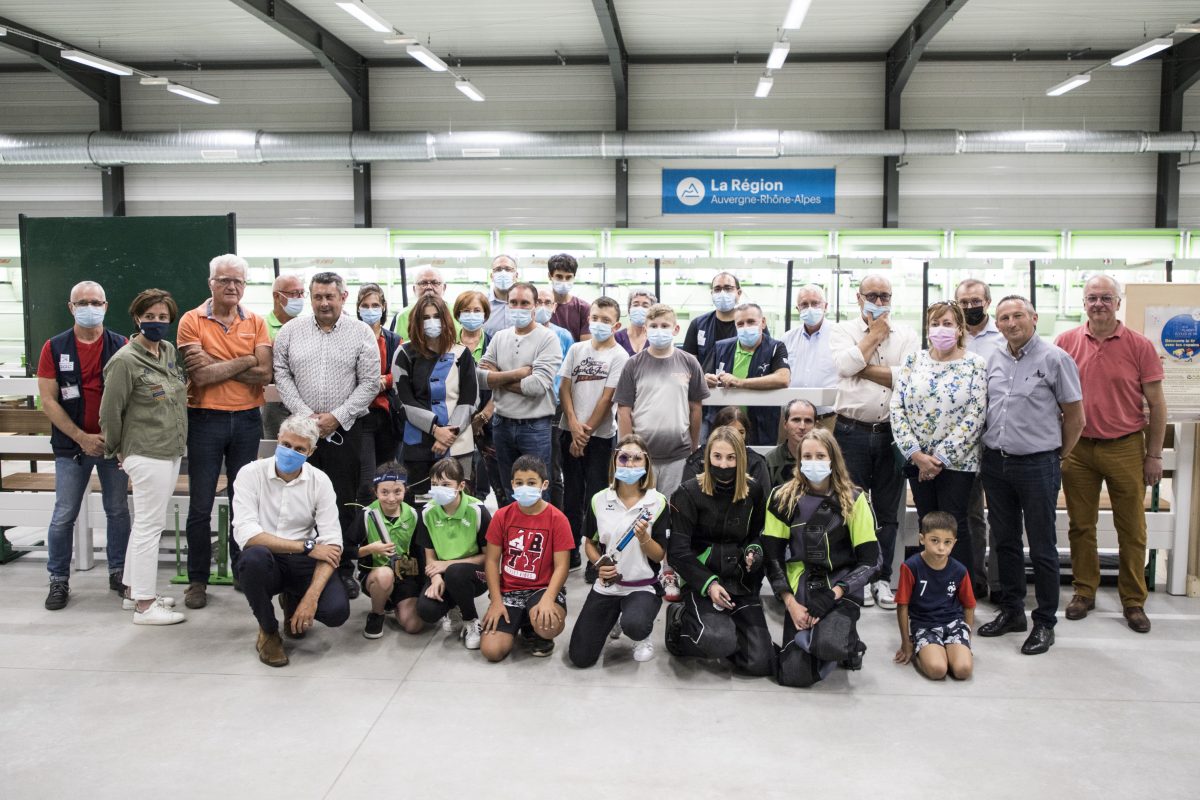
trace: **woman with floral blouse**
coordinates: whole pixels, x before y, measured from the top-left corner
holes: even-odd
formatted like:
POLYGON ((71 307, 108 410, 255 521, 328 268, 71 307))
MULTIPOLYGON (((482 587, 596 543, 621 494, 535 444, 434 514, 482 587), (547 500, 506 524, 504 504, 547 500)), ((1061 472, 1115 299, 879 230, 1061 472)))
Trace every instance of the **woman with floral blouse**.
POLYGON ((930 348, 909 355, 901 367, 891 401, 891 424, 895 444, 907 461, 905 469, 919 517, 936 510, 954 515, 959 532, 951 556, 965 564, 973 563, 967 511, 972 485, 980 465, 980 443, 985 419, 987 396, 986 364, 981 357, 965 350, 966 325, 963 311, 955 302, 932 303, 925 314, 930 348))

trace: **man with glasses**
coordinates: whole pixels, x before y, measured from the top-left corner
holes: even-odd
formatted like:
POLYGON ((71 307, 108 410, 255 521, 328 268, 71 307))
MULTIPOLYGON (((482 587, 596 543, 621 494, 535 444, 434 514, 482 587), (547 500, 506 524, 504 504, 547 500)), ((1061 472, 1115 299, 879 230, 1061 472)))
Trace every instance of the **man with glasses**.
MULTIPOLYGON (((224 254, 210 260, 210 298, 181 317, 178 328, 177 344, 188 373, 188 442, 189 509, 187 519, 187 541, 188 588, 185 592, 185 606, 195 610, 207 605, 206 591, 212 559, 212 510, 223 463, 231 508, 237 472, 256 458, 263 423, 260 409, 265 401, 264 387, 272 380, 272 344, 264 319, 241 306, 248 274, 248 262, 234 254, 224 254)), ((230 539, 230 560, 236 581, 240 551, 235 540, 230 539)))
POLYGON ((1084 308, 1088 322, 1060 335, 1055 343, 1070 355, 1078 367, 1082 386, 1085 423, 1080 440, 1062 464, 1062 483, 1068 510, 1074 595, 1065 612, 1069 620, 1083 619, 1093 609, 1100 577, 1096 534, 1101 483, 1107 486, 1119 545, 1118 591, 1127 625, 1136 632, 1149 633, 1151 624, 1144 611, 1147 589, 1145 578, 1146 548, 1145 487, 1158 485, 1163 473, 1162 453, 1166 426, 1167 409, 1162 385, 1164 370, 1151 340, 1131 330, 1117 319, 1122 294, 1116 279, 1097 274, 1084 285, 1084 308), (1149 434, 1143 432, 1147 422, 1143 407, 1149 408, 1149 434))
POLYGON ((857 295, 861 315, 840 323, 831 330, 830 347, 839 378, 836 402, 837 416, 834 432, 854 483, 869 491, 877 522, 882 562, 864 597, 869 604, 871 598, 887 611, 896 607, 890 583, 897 535, 899 505, 903 496, 904 480, 895 463, 890 418, 890 402, 895 379, 906 356, 919 348, 919 339, 914 329, 891 320, 892 287, 888 278, 873 273, 862 280, 857 295))
MULTIPOLYGON (((444 299, 446 285, 439 270, 431 266, 425 265, 417 270, 412 288, 414 292, 414 301, 393 318, 390 328, 401 337, 401 341, 407 341, 409 337, 409 321, 411 310, 415 306, 416 300, 423 296, 434 295, 444 299)), ((454 320, 456 335, 461 333, 461 326, 454 320)))
POLYGON ((685 334, 685 339, 680 349, 695 356, 700 365, 706 365, 711 350, 717 342, 738 336, 734 316, 734 310, 741 302, 742 293, 739 279, 730 272, 717 273, 711 283, 711 294, 714 310, 701 315, 691 320, 685 334))
MULTIPOLYGON (((790 386, 800 388, 814 388, 831 389, 837 386, 838 374, 834 365, 829 343, 833 324, 825 327, 828 305, 823 288, 814 284, 808 284, 797 290, 796 307, 801 324, 787 332, 782 339, 787 350, 790 369, 790 386)), ((816 409, 816 420, 822 427, 832 431, 835 416, 833 407, 822 406, 816 409)))
MULTIPOLYGON (((483 331, 490 336, 494 336, 497 332, 511 326, 508 309, 509 292, 516 283, 519 277, 516 259, 512 256, 501 254, 491 262, 489 307, 491 312, 484 325, 483 331)), ((505 477, 505 483, 509 478, 505 477)))
MULTIPOLYGON (((273 308, 267 315, 265 320, 269 336, 273 343, 281 327, 292 319, 300 315, 304 308, 305 294, 302 277, 292 274, 277 276, 272 287, 273 308)), ((289 415, 286 407, 280 402, 270 401, 263 407, 263 439, 276 440, 280 424, 289 415)))
POLYGON ((108 304, 104 290, 98 283, 83 280, 71 289, 68 308, 75 320, 73 327, 52 337, 43 345, 37 369, 38 387, 43 409, 52 426, 50 441, 55 458, 55 503, 47 534, 47 568, 50 586, 44 605, 47 610, 64 609, 69 599, 69 579, 75 524, 94 467, 99 474, 106 521, 106 548, 110 590, 123 592, 122 578, 130 525, 127 497, 128 480, 115 459, 104 459, 104 439, 100 431, 99 410, 103 387, 103 369, 111 357, 127 343, 125 337, 103 327, 108 304))

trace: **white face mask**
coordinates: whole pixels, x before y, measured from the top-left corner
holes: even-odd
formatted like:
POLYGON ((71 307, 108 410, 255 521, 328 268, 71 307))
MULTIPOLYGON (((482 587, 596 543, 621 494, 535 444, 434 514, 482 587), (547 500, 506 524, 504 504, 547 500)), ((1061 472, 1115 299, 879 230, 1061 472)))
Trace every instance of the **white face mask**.
POLYGON ((493 284, 497 291, 506 291, 514 285, 515 281, 515 273, 503 270, 493 273, 493 284))
POLYGON ((564 296, 569 295, 572 289, 573 284, 568 281, 552 281, 552 290, 555 295, 564 296))

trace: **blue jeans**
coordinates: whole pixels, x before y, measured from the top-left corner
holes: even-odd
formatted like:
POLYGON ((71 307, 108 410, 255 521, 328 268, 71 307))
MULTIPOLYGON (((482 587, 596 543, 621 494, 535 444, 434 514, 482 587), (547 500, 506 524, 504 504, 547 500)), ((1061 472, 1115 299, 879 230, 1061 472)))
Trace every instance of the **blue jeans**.
POLYGON ((1022 543, 1022 522, 1027 536, 1033 570, 1037 605, 1032 615, 1034 622, 1051 628, 1055 625, 1059 596, 1059 560, 1057 548, 1056 511, 1061 479, 1060 457, 1057 450, 1025 456, 1004 456, 998 451, 984 448, 981 476, 987 499, 988 523, 996 542, 1000 589, 998 597, 993 585, 993 596, 1001 607, 1024 614, 1024 603, 1027 590, 1022 543))
POLYGON ((868 491, 878 527, 877 537, 880 545, 882 562, 875 580, 891 581, 898 525, 898 507, 904 487, 904 477, 897 469, 891 448, 893 439, 890 430, 871 432, 846 423, 839 419, 835 425, 834 434, 841 450, 852 481, 864 491, 868 491))
POLYGON ((81 454, 77 458, 55 457, 56 498, 47 536, 48 554, 47 569, 51 578, 69 578, 72 553, 74 528, 94 466, 98 473, 101 485, 103 507, 107 518, 106 533, 106 554, 109 573, 122 573, 131 525, 128 504, 128 477, 119 468, 115 459, 104 459, 81 454))
MULTIPOLYGON (((493 443, 496 451, 500 480, 507 486, 511 486, 513 464, 522 454, 536 457, 543 462, 548 475, 552 461, 551 428, 551 415, 526 420, 508 418, 496 414, 493 420, 493 443)), ((543 499, 549 502, 550 492, 548 487, 543 493, 543 499)))
MULTIPOLYGON (((187 540, 187 566, 189 582, 208 583, 212 560, 211 516, 216 494, 216 488, 223 462, 227 478, 227 496, 230 502, 230 532, 233 527, 232 506, 235 479, 240 469, 257 458, 259 443, 263 431, 261 414, 258 408, 233 412, 196 408, 188 408, 188 443, 189 509, 186 526, 187 540)), ((240 550, 231 534, 229 544, 231 568, 236 576, 240 550)))

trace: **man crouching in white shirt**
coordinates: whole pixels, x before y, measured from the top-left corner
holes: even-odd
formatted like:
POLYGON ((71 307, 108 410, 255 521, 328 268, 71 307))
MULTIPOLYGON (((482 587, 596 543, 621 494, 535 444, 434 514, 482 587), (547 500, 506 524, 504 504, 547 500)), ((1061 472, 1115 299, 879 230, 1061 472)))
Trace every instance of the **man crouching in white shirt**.
POLYGON ((234 537, 243 550, 240 565, 242 590, 259 624, 257 648, 261 662, 279 668, 289 661, 283 645, 273 603, 274 595, 280 595, 285 616, 284 631, 292 638, 303 638, 316 620, 331 628, 343 625, 349 617, 349 601, 342 581, 329 581, 339 563, 343 544, 335 493, 330 479, 320 470, 304 462, 314 451, 320 434, 316 421, 299 413, 281 423, 275 456, 250 463, 238 473, 234 487, 234 537))

